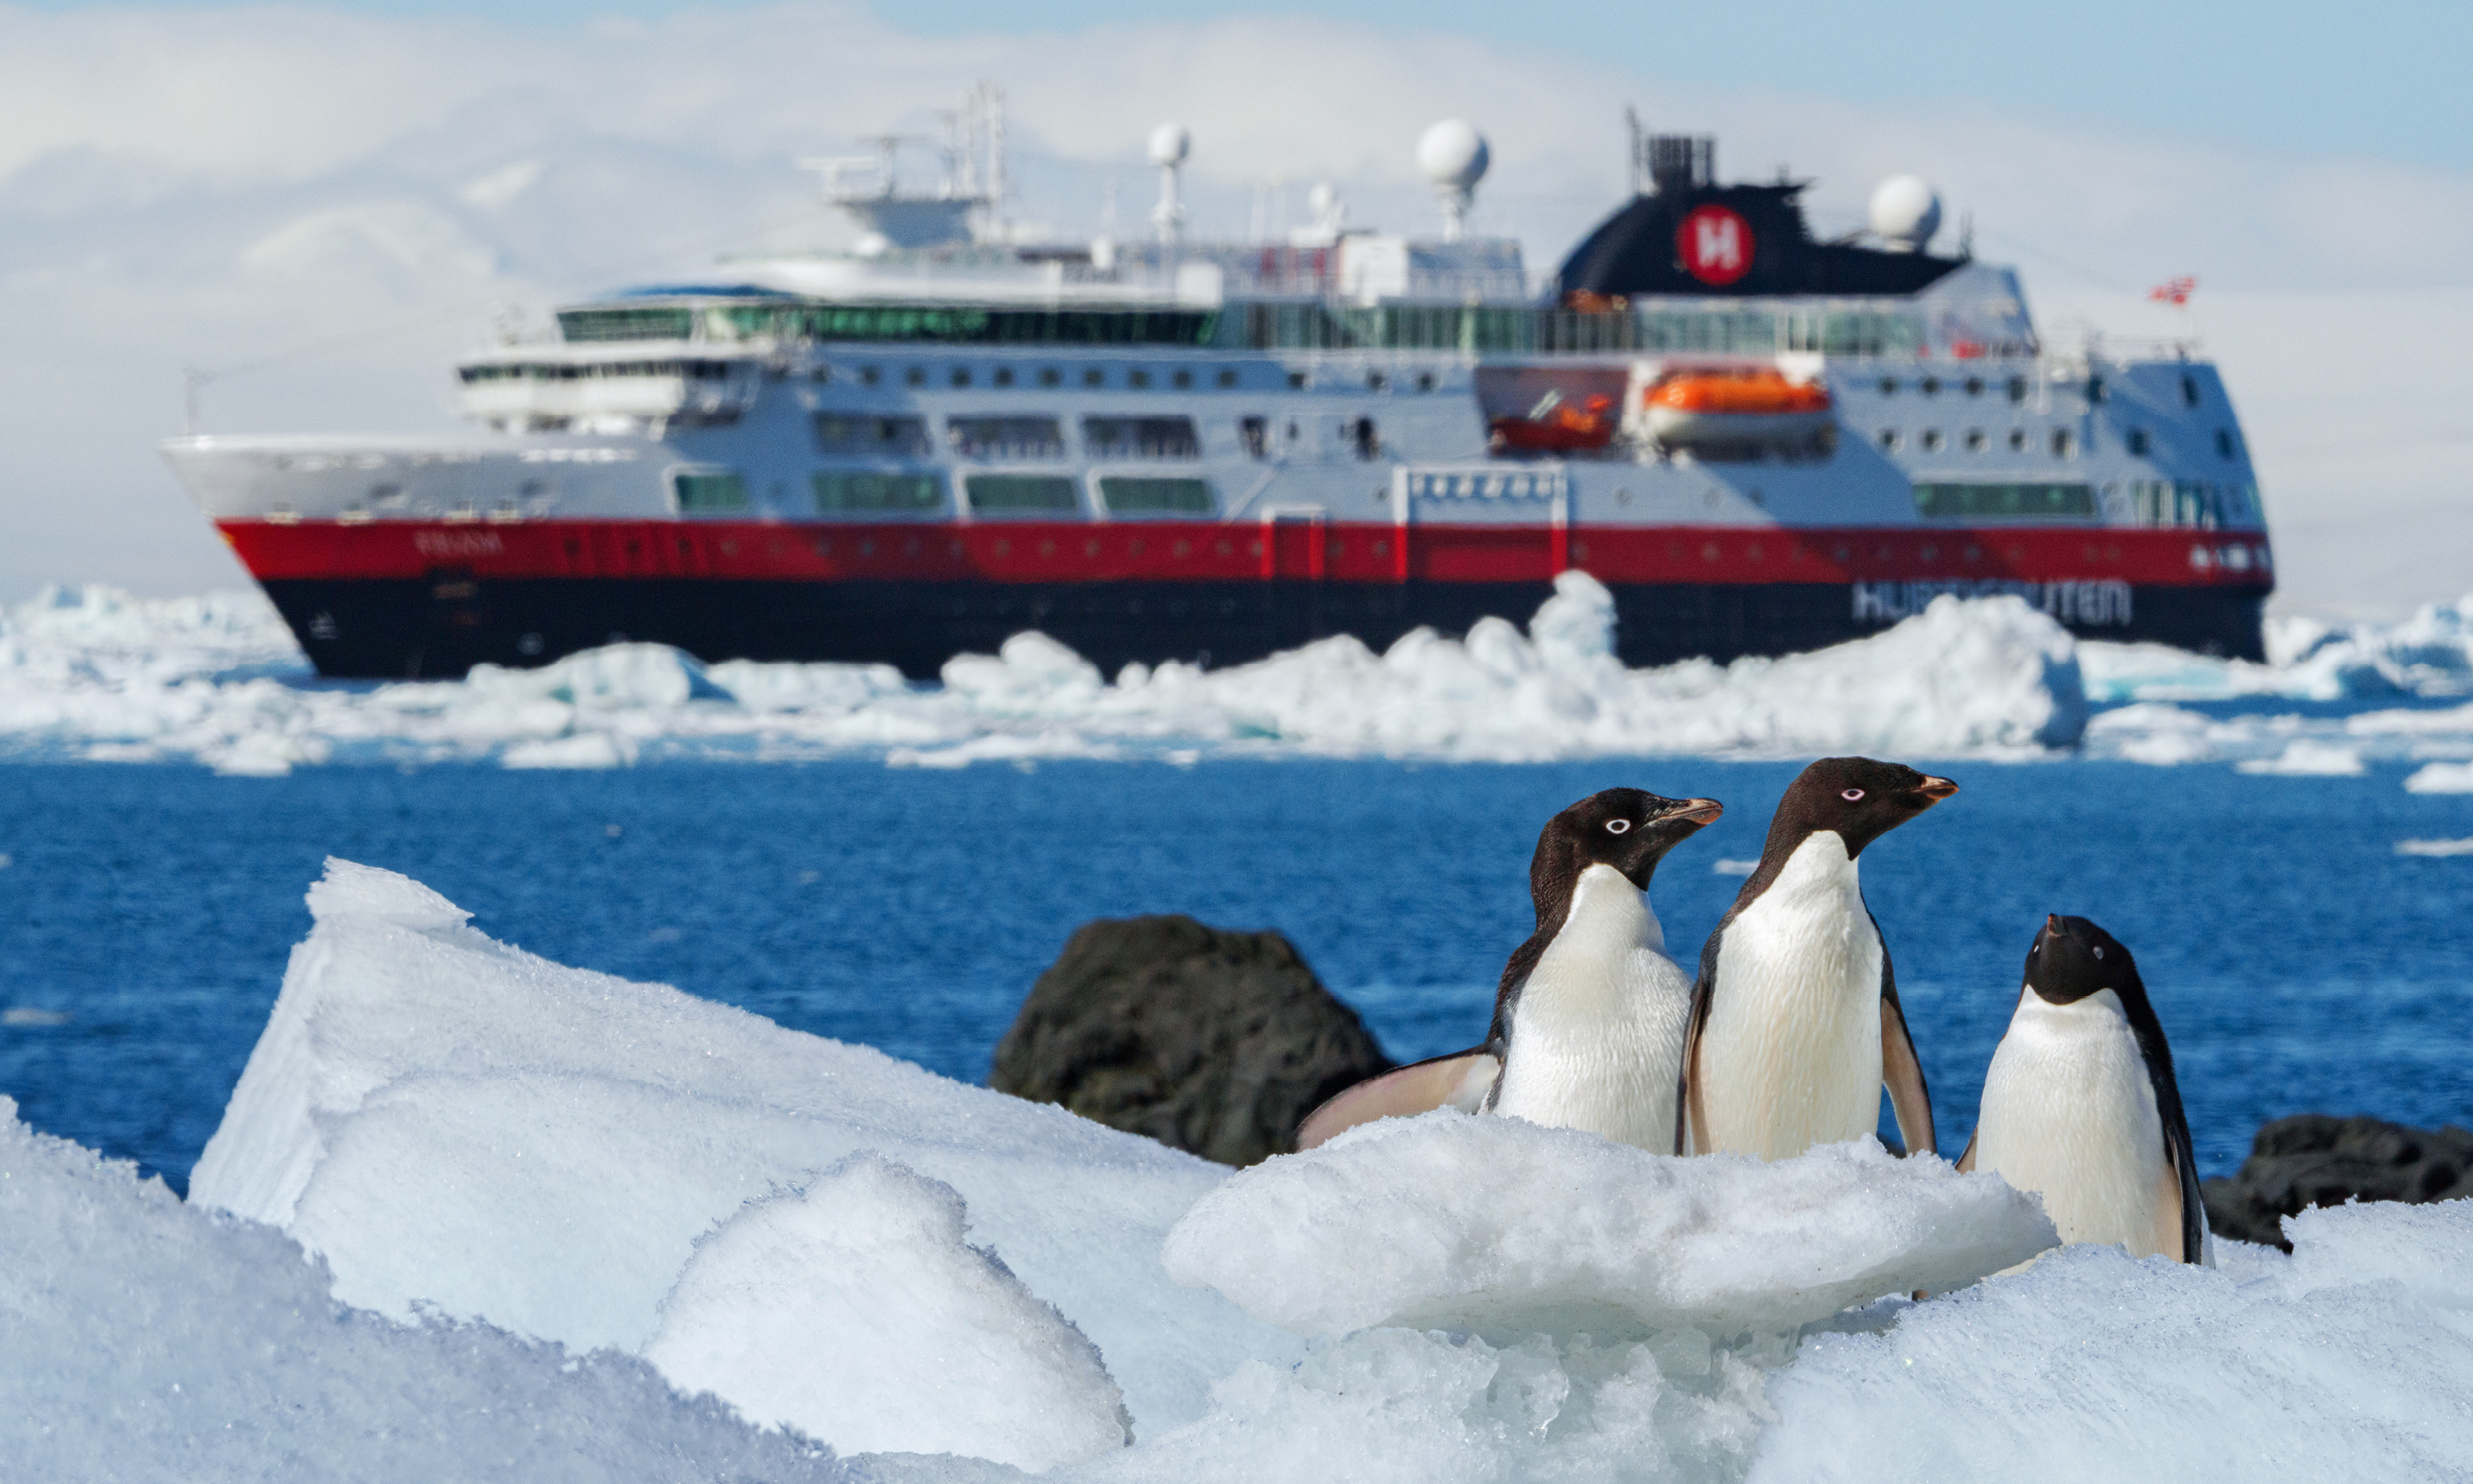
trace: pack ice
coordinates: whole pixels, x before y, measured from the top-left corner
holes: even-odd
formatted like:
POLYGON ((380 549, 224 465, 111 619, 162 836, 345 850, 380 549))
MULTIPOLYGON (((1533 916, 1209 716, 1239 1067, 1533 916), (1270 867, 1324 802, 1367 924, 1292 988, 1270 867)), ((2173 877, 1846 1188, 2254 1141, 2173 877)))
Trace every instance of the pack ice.
MULTIPOLYGON (((2010 1476, 2023 1459, 2057 1477, 2226 1478, 2304 1466, 2400 1480, 2461 1478, 2473 1463, 2473 1210, 2468 1205, 2319 1211, 2290 1224, 2294 1256, 2221 1242, 2220 1271, 2071 1248, 1979 1283, 2053 1240, 2036 1204, 1992 1180, 1855 1143, 1778 1163, 1665 1160, 1572 1133, 1446 1113, 1373 1126, 1237 1175, 1127 1136, 658 987, 560 967, 485 938, 455 906, 406 878, 336 861, 311 894, 313 926, 183 1207, 62 1145, 37 1200, 83 1216, 1 1225, 0 1328, 37 1312, 26 1354, 89 1347, 59 1366, 0 1363, 0 1430, 70 1413, 104 1458, 130 1404, 119 1376, 187 1376, 161 1357, 207 1356, 232 1374, 211 1409, 155 1413, 122 1446, 130 1465, 225 1447, 232 1476, 264 1476, 413 1423, 352 1389, 402 1375, 416 1405, 500 1404, 548 1422, 539 1450, 492 1453, 498 1435, 476 1424, 465 1472, 504 1476, 492 1458, 554 1458, 597 1407, 633 1409, 595 1459, 656 1436, 670 1462, 592 1476, 801 1478, 829 1466, 900 1480, 1083 1479, 1918 1479, 2010 1476), (114 1293, 127 1319, 77 1335, 74 1316, 114 1293), (312 1315, 320 1349, 286 1362, 299 1320, 312 1315), (238 1417, 238 1441, 192 1437, 238 1417)), ((0 1174, 23 1180, 34 1138, 0 1139, 0 1174)))
POLYGON ((912 685, 883 665, 704 663, 660 645, 614 645, 527 671, 481 665, 461 682, 316 684, 273 610, 253 594, 149 604, 102 588, 54 592, 0 614, 0 737, 22 755, 197 759, 226 772, 272 774, 327 761, 494 759, 509 767, 596 768, 675 756, 815 757, 855 754, 921 767, 1021 758, 1294 754, 1507 760, 1663 753, 2012 754, 2075 744, 2087 717, 2073 644, 2064 631, 2013 597, 1941 603, 1880 635, 1800 656, 1629 670, 1614 658, 1612 595, 1586 573, 1567 572, 1526 629, 1485 618, 1459 640, 1418 630, 1378 655, 1354 638, 1331 638, 1256 663, 1208 671, 1183 663, 1127 667, 1111 682, 1070 650, 1034 632, 1014 635, 996 655, 954 658, 934 686, 912 685))

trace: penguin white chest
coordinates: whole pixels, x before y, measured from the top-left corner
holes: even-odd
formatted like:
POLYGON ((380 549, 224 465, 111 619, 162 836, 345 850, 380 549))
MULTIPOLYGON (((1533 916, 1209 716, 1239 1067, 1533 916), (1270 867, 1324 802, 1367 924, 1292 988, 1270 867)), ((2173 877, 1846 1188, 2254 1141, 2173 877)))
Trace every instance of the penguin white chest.
POLYGON ((1975 1139, 1975 1169, 1997 1172, 2019 1190, 2038 1192, 2063 1241, 2125 1245, 2131 1256, 2181 1255, 2178 1182, 2168 1161, 2152 1081, 2119 996, 2107 989, 2060 1006, 2026 992, 1987 1070, 1975 1139))
POLYGON ((1513 1008, 1508 1048, 1491 1112, 1551 1126, 1586 1129, 1611 1139, 1667 1154, 1672 1149, 1675 1090, 1691 997, 1690 979, 1664 952, 1663 930, 1640 891, 1613 867, 1595 865, 1580 874, 1567 916, 1527 978, 1513 1008))
POLYGON ((1699 1048, 1694 1104, 1705 1120, 1695 1150, 1749 1154, 1766 1160, 1789 1159, 1815 1145, 1856 1139, 1877 1131, 1883 1082, 1881 992, 1884 953, 1880 936, 1862 900, 1857 866, 1835 831, 1817 831, 1796 848, 1766 891, 1733 918, 1719 942, 1715 991, 1699 1048))

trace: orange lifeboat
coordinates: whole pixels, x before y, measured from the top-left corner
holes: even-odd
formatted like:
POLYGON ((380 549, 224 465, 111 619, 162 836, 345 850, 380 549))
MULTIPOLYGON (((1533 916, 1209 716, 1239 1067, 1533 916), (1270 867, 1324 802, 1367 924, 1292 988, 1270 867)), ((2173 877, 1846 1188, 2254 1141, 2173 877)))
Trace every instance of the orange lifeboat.
POLYGON ((1797 443, 1824 435, 1833 420, 1833 401, 1825 387, 1815 382, 1795 382, 1773 368, 1682 371, 1666 376, 1644 395, 1648 431, 1666 445, 1797 443))
POLYGON ((1489 422, 1490 442, 1494 449, 1504 452, 1555 453, 1603 449, 1611 441, 1618 425, 1615 397, 1602 395, 1586 395, 1575 406, 1558 390, 1548 392, 1525 417, 1498 417, 1489 422))

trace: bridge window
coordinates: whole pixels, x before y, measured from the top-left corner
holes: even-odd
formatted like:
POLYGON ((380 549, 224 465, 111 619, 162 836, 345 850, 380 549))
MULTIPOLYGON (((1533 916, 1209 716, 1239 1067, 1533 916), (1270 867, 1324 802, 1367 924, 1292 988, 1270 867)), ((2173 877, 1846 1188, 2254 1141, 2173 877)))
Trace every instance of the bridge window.
POLYGON ((2186 404, 2196 408, 2200 402, 2200 392, 2196 377, 2185 372, 2180 378, 2183 396, 2186 404))
POLYGON ((966 479, 966 489, 972 512, 981 515, 1074 515, 1080 512, 1080 502, 1073 479, 1060 475, 973 474, 966 479))
POLYGON ((1240 419, 1239 425, 1240 443, 1248 456, 1258 461, 1268 458, 1268 419, 1261 417, 1248 417, 1240 419))
POLYGON ((977 460, 1013 460, 1041 461, 1062 459, 1066 451, 1060 424, 1056 419, 1029 417, 973 417, 947 419, 948 441, 959 457, 977 460))
POLYGON ((2056 427, 2052 430, 2051 443, 2053 457, 2059 459, 2069 459, 2076 457, 2077 442, 2074 430, 2064 427, 2056 427))
POLYGON ((823 470, 811 475, 814 507, 819 514, 862 513, 913 513, 940 511, 945 504, 941 481, 929 474, 852 470, 823 470))
POLYGON ((2097 513, 2095 493, 2091 485, 2073 483, 2020 483, 1935 482, 1915 484, 1913 491, 1917 515, 1932 519, 1994 518, 2092 518, 2097 513))
POLYGON ((929 451, 929 443, 924 419, 917 417, 878 417, 842 413, 818 413, 814 419, 815 437, 820 450, 828 455, 897 458, 921 457, 929 451))
POLYGON ((1101 460, 1165 459, 1198 459, 1202 454, 1193 420, 1187 418, 1086 418, 1083 422, 1084 437, 1091 458, 1101 460))
POLYGON ((2125 436, 2125 448, 2131 456, 2144 457, 2149 453, 2150 440, 2149 432, 2144 429, 2130 429, 2125 436))
POLYGON ((1361 460, 1371 461, 1379 456, 1381 447, 1375 419, 1359 417, 1351 426, 1350 435, 1357 456, 1361 460))
POLYGON ((735 470, 700 469, 676 471, 672 477, 676 507, 682 514, 713 514, 745 511, 751 506, 743 476, 735 470))
POLYGON ((2014 404, 2023 403, 2026 399, 2028 393, 2028 380, 2022 376, 2011 376, 2008 381, 2006 389, 2009 400, 2014 404))
POLYGON ((2215 435, 2216 445, 2221 456, 2227 461, 2237 457, 2237 446, 2234 436, 2229 429, 2219 429, 2215 435))
POLYGON ((1192 478, 1148 478, 1109 476, 1098 481, 1103 501, 1111 514, 1163 514, 1209 515, 1215 508, 1209 483, 1192 478))

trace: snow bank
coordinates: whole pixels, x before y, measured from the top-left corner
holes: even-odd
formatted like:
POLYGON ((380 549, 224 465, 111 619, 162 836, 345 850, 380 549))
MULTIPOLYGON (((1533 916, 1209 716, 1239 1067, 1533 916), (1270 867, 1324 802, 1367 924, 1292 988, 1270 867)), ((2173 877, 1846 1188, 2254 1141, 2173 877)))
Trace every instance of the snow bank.
POLYGON ((797 1428, 849 1452, 891 1450, 961 1453, 1039 1471, 1124 1447, 1131 1423, 1098 1352, 1077 1329, 1025 1289, 998 1260, 964 1240, 965 1203, 951 1188, 875 1156, 848 1159, 802 1190, 752 1203, 706 1236, 661 1305, 660 1328, 643 1353, 683 1389, 726 1395, 752 1421, 797 1428))
POLYGON ((1490 1334, 1692 1328, 1715 1334, 1790 1329, 1889 1293, 1957 1288, 2057 1244, 2038 1203, 1989 1174, 1960 1175, 1938 1158, 1893 1159, 1873 1140, 1825 1147, 1776 1164, 1735 1156, 1679 1160, 1520 1120, 1439 1113, 1366 1125, 1316 1150, 1245 1170, 1202 1199, 1167 1237, 1167 1270, 1182 1281, 1214 1285, 1257 1318, 1306 1334, 1337 1334, 1380 1325, 1475 1329, 1490 1334))
POLYGON ((278 1233, 186 1208, 156 1180, 138 1181, 133 1166, 27 1130, 11 1100, 0 1096, 0 1452, 10 1478, 233 1480, 348 1478, 372 1484, 462 1480, 826 1480, 850 1476, 823 1450, 798 1437, 756 1431, 710 1400, 683 1399, 646 1363, 608 1353, 575 1357, 484 1326, 433 1321, 403 1326, 340 1307, 327 1294, 326 1273, 278 1233))
POLYGON ((1891 755, 2005 754, 2075 744, 2087 713, 2074 644, 2061 629, 2013 597, 1944 602, 1879 635, 1801 656, 1627 670, 1613 658, 1614 602, 1599 583, 1567 572, 1526 629, 1486 618, 1459 641, 1419 630, 1379 656, 1352 637, 1326 640, 1252 664, 1207 671, 1184 664, 1130 665, 1112 682, 1068 649, 1035 632, 1014 635, 996 656, 961 656, 945 666, 941 686, 912 686, 887 666, 733 662, 706 666, 674 650, 640 643, 587 652, 531 671, 480 666, 463 682, 317 683, 263 599, 240 594, 150 606, 100 589, 54 595, 0 616, 0 737, 17 754, 123 760, 191 757, 231 772, 268 774, 328 761, 495 759, 514 767, 612 767, 673 756, 813 757, 856 754, 926 767, 1034 758, 1295 754, 1504 760, 1655 754, 1871 752, 1891 755))
POLYGON ((2379 1206, 2313 1210, 2286 1222, 2293 1257, 2255 1252, 2248 1278, 2157 1260, 2134 1262, 2114 1248, 2072 1247, 2024 1272, 1905 1312, 1886 1334, 1816 1336, 1769 1385, 1780 1421, 1760 1446, 1752 1480, 1837 1481, 2017 1477, 2025 1460, 2038 1478, 2224 1479, 2327 1473, 2394 1481, 2464 1479, 2473 1467, 2473 1201, 2427 1207, 2379 1206))
MULTIPOLYGON (((1049 1108, 958 1085, 876 1052, 781 1029, 765 1019, 670 990, 553 965, 480 935, 450 901, 400 875, 335 861, 308 896, 315 927, 295 952, 274 1012, 191 1182, 191 1201, 282 1227, 331 1266, 337 1299, 399 1318, 433 1307, 572 1347, 640 1351, 655 1339, 702 1236, 784 1189, 810 1189, 847 1157, 869 1150, 952 1189, 967 1206, 968 1236, 1096 1345, 1137 1422, 1155 1428, 1201 1414, 1210 1383, 1244 1359, 1292 1357, 1295 1342, 1248 1321, 1217 1295, 1178 1286, 1158 1257, 1164 1233, 1225 1169, 1049 1108)), ((994 1313, 962 1257, 949 1251, 918 1269, 945 1275, 944 1304, 956 1315, 994 1313)), ((946 1395, 947 1427, 1003 1436, 1010 1400, 990 1393, 975 1402, 946 1395)), ((892 1384, 938 1396, 937 1350, 926 1345, 910 1370, 886 1347, 863 1352, 892 1384)), ((1081 1362, 1035 1324, 1015 1333, 1022 1353, 1049 1353, 1065 1395, 1087 1391, 1081 1362)), ((721 1301, 710 1277, 680 1295, 683 1356, 697 1307, 721 1301)), ((783 1209, 750 1228, 828 1242, 783 1209)), ((711 1259, 726 1272, 751 1250, 754 1236, 724 1241, 711 1259)), ((732 1378, 708 1372, 699 1380, 736 1401, 732 1378)), ((829 1305, 831 1282, 801 1301, 829 1305)))

